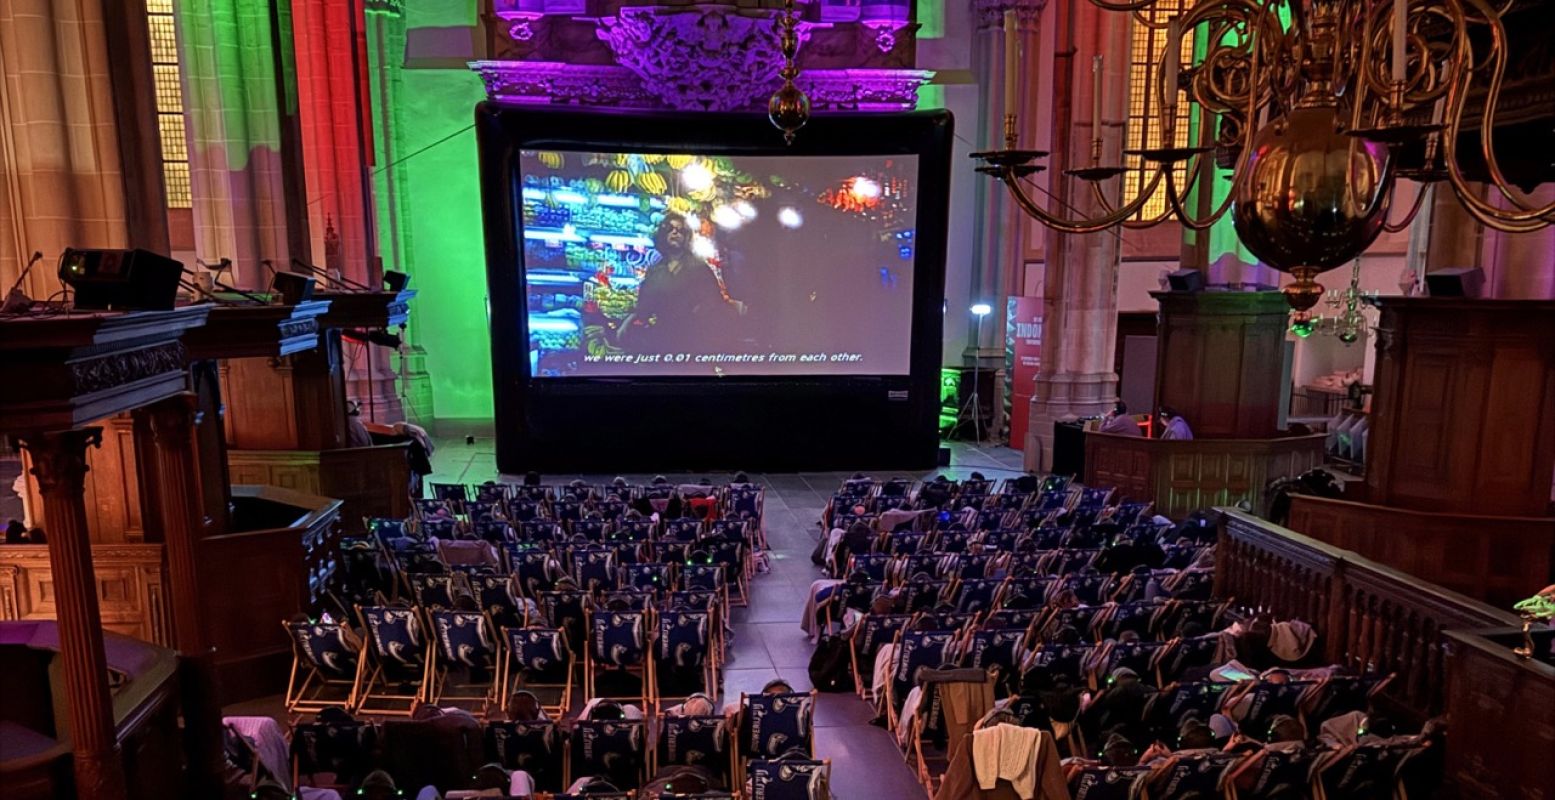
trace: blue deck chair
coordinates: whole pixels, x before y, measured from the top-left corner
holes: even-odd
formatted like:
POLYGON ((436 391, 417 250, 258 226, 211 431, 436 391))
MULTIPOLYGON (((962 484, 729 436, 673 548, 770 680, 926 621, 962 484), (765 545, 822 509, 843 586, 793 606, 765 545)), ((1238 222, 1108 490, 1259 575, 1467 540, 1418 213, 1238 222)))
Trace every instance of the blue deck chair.
POLYGON ((1230 779, 1235 789, 1237 800, 1299 800, 1313 796, 1312 782, 1320 751, 1305 747, 1278 746, 1265 748, 1237 767, 1230 779))
POLYGON ((499 547, 508 542, 516 540, 508 521, 500 519, 484 519, 471 522, 471 532, 474 537, 485 541, 499 547))
POLYGON ((473 499, 463 502, 463 512, 468 521, 472 523, 482 521, 488 521, 500 518, 505 512, 503 505, 500 501, 492 501, 473 499))
POLYGON ((625 564, 621 566, 621 575, 618 585, 628 589, 653 592, 657 596, 661 596, 674 587, 673 564, 658 562, 639 563, 625 564))
POLYGON ((541 519, 545 514, 544 502, 531 497, 517 496, 509 501, 506 505, 507 511, 506 515, 508 519, 521 523, 541 519))
POLYGON ((1260 741, 1266 740, 1274 717, 1285 715, 1304 721, 1301 705, 1301 701, 1308 691, 1316 688, 1316 681, 1293 681, 1286 683, 1275 683, 1262 681, 1245 688, 1246 705, 1240 718, 1236 720, 1243 734, 1260 741))
POLYGON ((614 543, 642 543, 649 542, 653 539, 654 529, 654 521, 644 518, 625 518, 616 522, 606 536, 606 541, 614 543))
POLYGON ((976 622, 978 616, 976 612, 952 611, 926 611, 919 614, 915 626, 925 630, 941 630, 961 632, 976 622))
POLYGON ((647 748, 646 723, 640 720, 604 721, 579 720, 574 723, 570 736, 569 783, 581 777, 598 776, 621 788, 636 789, 646 780, 647 748))
POLYGON ((1157 601, 1135 600, 1133 601, 1120 601, 1105 607, 1104 612, 1093 618, 1090 634, 1095 640, 1116 639, 1129 630, 1135 633, 1142 639, 1152 640, 1172 638, 1168 636, 1159 636, 1151 629, 1151 621, 1162 603, 1157 601))
POLYGON ((748 545, 754 543, 750 524, 746 519, 725 517, 709 522, 706 527, 706 537, 713 537, 742 542, 748 545))
POLYGON ((539 791, 557 792, 563 788, 564 736, 553 720, 539 721, 500 721, 487 723, 483 732, 486 759, 491 763, 497 763, 509 770, 521 770, 529 774, 539 791))
POLYGON ((940 577, 940 564, 946 557, 936 553, 924 551, 905 555, 894 556, 888 567, 887 576, 888 581, 895 584, 901 584, 919 575, 928 575, 932 577, 940 577))
POLYGON ((397 579, 392 566, 392 557, 387 556, 382 541, 372 537, 341 537, 339 550, 338 593, 345 600, 344 607, 369 602, 378 592, 388 596, 395 592, 397 579))
POLYGON ((609 521, 598 515, 590 515, 573 522, 571 528, 573 536, 581 536, 591 542, 601 543, 605 541, 610 525, 609 521))
POLYGON ((446 572, 446 567, 440 559, 436 547, 430 542, 416 539, 406 538, 393 540, 390 544, 390 553, 396 568, 401 575, 412 573, 431 573, 446 572))
POLYGON ((561 566, 553 554, 548 550, 536 547, 510 546, 507 551, 509 565, 521 595, 533 599, 553 589, 558 578, 563 574, 561 566))
POLYGON ((620 610, 649 611, 655 608, 658 596, 653 590, 625 588, 601 593, 599 597, 599 608, 607 610, 620 610))
POLYGON ((1163 682, 1155 669, 1159 655, 1167 650, 1169 642, 1151 641, 1136 641, 1132 642, 1112 642, 1104 646, 1092 671, 1092 687, 1101 688, 1115 669, 1128 668, 1149 684, 1159 686, 1163 682))
POLYGON ((409 537, 414 538, 413 534, 409 528, 406 520, 389 518, 370 517, 365 520, 366 529, 370 535, 386 542, 390 540, 409 537))
POLYGON ((437 705, 472 706, 478 710, 497 699, 499 658, 498 639, 494 625, 484 613, 448 610, 431 610, 429 616, 437 646, 432 650, 428 670, 430 681, 425 693, 428 702, 437 705))
POLYGON ((660 535, 660 539, 669 542, 693 543, 700 538, 702 530, 702 521, 695 518, 684 517, 666 520, 663 524, 663 529, 660 535))
POLYGON ((632 700, 646 711, 652 707, 655 697, 653 655, 650 645, 651 622, 650 612, 601 610, 591 613, 589 620, 589 635, 585 661, 585 701, 600 697, 616 700, 632 700), (639 679, 639 691, 635 693, 600 693, 598 686, 600 672, 631 674, 639 679))
POLYGON ((406 577, 417 606, 428 609, 452 608, 454 604, 454 575, 450 573, 433 573, 411 572, 406 577))
POLYGON ((1188 568, 1202 553, 1203 547, 1190 543, 1169 543, 1161 546, 1164 556, 1162 563, 1163 568, 1180 570, 1188 568))
POLYGON ((881 553, 867 553, 850 556, 846 570, 846 574, 851 575, 856 572, 863 572, 871 582, 878 583, 885 582, 887 575, 887 568, 892 559, 889 555, 881 553))
POLYGON ((1173 599, 1186 600, 1210 600, 1213 587, 1213 569, 1195 568, 1181 571, 1161 584, 1173 599))
POLYGON ((713 591, 719 596, 719 608, 727 612, 729 605, 729 596, 723 568, 715 564, 687 564, 679 569, 679 584, 682 589, 687 590, 713 591))
POLYGON ((1221 628, 1221 619, 1230 606, 1229 601, 1190 601, 1171 599, 1161 603, 1151 620, 1150 628, 1153 638, 1172 638, 1189 622, 1197 623, 1204 630, 1214 631, 1221 628))
POLYGON ((504 503, 513 496, 513 485, 488 481, 488 482, 475 486, 475 499, 482 502, 491 503, 504 503))
POLYGON ((1153 730, 1157 738, 1174 745, 1183 722, 1191 715, 1205 721, 1220 711, 1230 689, 1234 688, 1235 684, 1207 681, 1179 683, 1165 688, 1147 701, 1144 720, 1153 730))
POLYGON ((358 609, 367 638, 366 658, 362 659, 359 668, 363 676, 361 697, 358 708, 361 712, 391 716, 411 714, 413 705, 424 698, 430 648, 419 610, 413 608, 385 606, 366 606, 358 609))
POLYGON ((1016 544, 1026 532, 1020 528, 1001 528, 993 530, 984 531, 979 534, 977 540, 981 542, 987 551, 1013 551, 1016 544))
POLYGON ((658 685, 654 696, 661 706, 666 699, 682 699, 699 691, 715 697, 718 693, 718 657, 716 620, 710 611, 679 611, 658 615, 654 672, 658 685))
POLYGON ((1079 768, 1069 779, 1069 788, 1073 800, 1134 800, 1138 797, 1136 786, 1150 772, 1150 768, 1141 766, 1122 768, 1103 766, 1093 766, 1079 768))
POLYGON ((468 499, 469 492, 466 486, 462 484, 439 483, 431 482, 430 487, 433 499, 447 502, 462 503, 468 499))
POLYGON ((587 641, 588 628, 587 615, 593 604, 589 594, 580 590, 558 590, 542 593, 538 601, 541 617, 548 626, 560 628, 566 632, 568 642, 580 647, 587 641))
POLYGON ((554 719, 562 718, 571 709, 577 661, 564 631, 559 628, 528 627, 506 629, 501 679, 502 695, 505 699, 518 691, 528 691, 534 694, 547 714, 554 719))
POLYGON ((1085 640, 1094 641, 1093 631, 1096 620, 1104 616, 1108 609, 1105 605, 1083 605, 1056 609, 1043 622, 1040 632, 1044 638, 1050 638, 1066 627, 1072 627, 1085 640))
POLYGON ((613 548, 597 547, 579 547, 572 550, 572 576, 583 589, 590 591, 605 591, 614 590, 617 585, 617 553, 613 548))
POLYGON ((556 522, 546 519, 532 519, 519 523, 516 533, 519 540, 526 543, 545 543, 561 541, 564 537, 561 528, 556 522))
POLYGON ((714 786, 728 786, 730 782, 731 754, 733 746, 731 725, 727 718, 720 716, 661 716, 658 720, 658 730, 653 772, 657 774, 667 766, 690 766, 702 768, 712 774, 714 786))
POLYGON ((613 524, 624 518, 630 508, 627 502, 621 498, 611 496, 601 501, 595 505, 595 511, 604 519, 613 524))
POLYGON ((300 723, 293 726, 290 753, 292 761, 291 785, 295 787, 302 776, 308 776, 310 784, 321 772, 334 775, 334 786, 353 786, 370 771, 379 734, 377 726, 367 721, 343 718, 335 720, 300 723))
POLYGON ((1073 687, 1084 687, 1087 674, 1099 648, 1090 644, 1068 645, 1048 642, 1032 652, 1023 666, 1023 673, 1037 672, 1041 677, 1035 684, 1041 688, 1046 689, 1062 681, 1073 687))
POLYGON ((700 546, 710 554, 714 564, 724 568, 724 581, 731 603, 736 606, 748 606, 749 549, 743 540, 721 539, 710 539, 702 539, 700 546))
POLYGON ((1108 602, 1115 578, 1110 574, 1090 572, 1067 574, 1062 581, 1060 591, 1071 591, 1079 602, 1089 605, 1098 605, 1108 602))
POLYGON ((1403 774, 1412 760, 1425 752, 1426 745, 1416 742, 1399 743, 1372 743, 1360 744, 1321 760, 1315 767, 1314 797, 1318 800, 1389 800, 1400 796, 1403 774))
POLYGON ((1180 681, 1189 670, 1208 668, 1218 663, 1218 657, 1221 646, 1221 638, 1218 632, 1204 635, 1175 640, 1170 648, 1157 655, 1156 670, 1162 685, 1180 681))
POLYGON ((983 627, 991 629, 998 629, 1017 628, 1023 630, 1029 630, 1042 614, 1042 608, 1027 608, 1019 609, 1001 608, 989 612, 984 616, 983 627))
POLYGON ((964 664, 968 667, 986 670, 991 667, 998 667, 1003 675, 1011 674, 1017 669, 1023 659, 1027 630, 1023 628, 994 628, 984 627, 971 631, 965 646, 964 664))
POLYGON ((459 521, 451 516, 439 516, 426 517, 420 520, 417 526, 419 536, 423 538, 437 538, 450 539, 458 537, 459 521))
POLYGON ((950 585, 948 581, 940 580, 912 580, 903 585, 900 592, 904 610, 910 613, 929 610, 938 606, 944 602, 950 585))
POLYGON ((800 693, 741 695, 737 717, 735 755, 740 759, 768 759, 796 752, 813 755, 815 691, 800 693))
POLYGON ((555 499, 550 505, 553 518, 565 524, 573 523, 581 519, 584 512, 583 501, 575 496, 565 496, 555 499))
POLYGON ((897 716, 907 695, 917 682, 918 674, 925 669, 938 669, 947 662, 948 652, 958 635, 956 630, 904 630, 899 634, 888 685, 886 708, 891 728, 895 729, 897 716))
POLYGON ((1023 574, 1012 568, 1010 572, 1010 577, 1006 579, 1007 586, 1004 599, 1007 603, 1015 598, 1023 598, 1033 605, 1040 606, 1045 602, 1055 582, 1053 578, 1039 575, 1023 574))
POLYGON ((932 549, 938 553, 964 553, 975 535, 972 531, 961 529, 951 529, 938 532, 932 537, 932 549))
POLYGON ((1354 711, 1363 711, 1367 709, 1372 698, 1386 689, 1395 676, 1391 673, 1386 675, 1372 673, 1362 676, 1333 676, 1314 687, 1303 699, 1303 707, 1308 719, 1320 721, 1354 711))
POLYGON ((348 713, 356 707, 360 690, 360 674, 361 646, 352 644, 341 623, 321 621, 283 623, 293 646, 293 660, 284 703, 287 713, 298 714, 315 713, 328 707, 343 707, 348 713))
POLYGON ((523 615, 515 595, 513 578, 510 574, 494 573, 470 573, 465 576, 465 580, 479 607, 491 616, 494 623, 500 626, 515 626, 523 623, 523 615))
POLYGON ((443 513, 452 514, 456 510, 450 502, 435 498, 418 498, 413 501, 413 508, 418 519, 423 519, 443 513))
POLYGON ((984 611, 995 607, 1004 585, 1004 581, 997 579, 967 579, 957 581, 952 591, 955 597, 954 606, 957 612, 972 613, 984 611))
POLYGON ((1247 756, 1235 753, 1209 753, 1173 756, 1165 768, 1156 770, 1154 777, 1145 784, 1150 800, 1207 800, 1227 797, 1226 787, 1228 774, 1247 756))
POLYGON ((705 589, 672 590, 665 599, 665 608, 669 610, 703 610, 716 609, 722 599, 720 593, 714 590, 705 589))
POLYGON ((763 800, 830 800, 831 796, 829 788, 831 764, 829 760, 760 760, 748 762, 747 779, 751 788, 751 796, 763 800))
POLYGON ((899 556, 913 555, 924 549, 928 534, 917 531, 894 531, 887 534, 884 546, 887 553, 899 556))
POLYGON ((850 654, 855 680, 856 691, 860 698, 869 701, 873 700, 871 682, 866 676, 871 676, 877 655, 882 647, 895 641, 901 631, 905 630, 914 617, 906 614, 866 614, 855 626, 849 638, 850 654))

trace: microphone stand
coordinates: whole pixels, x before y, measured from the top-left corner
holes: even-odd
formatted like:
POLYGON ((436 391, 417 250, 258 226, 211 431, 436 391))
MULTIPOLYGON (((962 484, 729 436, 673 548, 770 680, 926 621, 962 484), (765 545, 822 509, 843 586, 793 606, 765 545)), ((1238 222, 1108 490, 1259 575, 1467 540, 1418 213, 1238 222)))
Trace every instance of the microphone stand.
MULTIPOLYGON (((218 280, 212 275, 212 284, 216 289, 235 294, 247 299, 258 305, 270 305, 269 300, 240 289, 228 285, 218 280)), ((220 302, 213 294, 180 279, 180 284, 188 287, 199 295, 203 295, 210 298, 214 301, 220 302)), ((185 267, 182 272, 193 277, 197 273, 185 267)), ((209 269, 208 265, 197 258, 197 263, 201 266, 209 269)), ((229 259, 222 259, 222 265, 230 264, 229 259)))
POLYGON ((348 278, 342 274, 338 276, 331 275, 328 271, 294 257, 290 263, 296 267, 301 267, 310 274, 325 279, 332 286, 338 282, 358 291, 367 292, 376 291, 371 287, 348 278))
POLYGON ((32 299, 20 288, 35 264, 42 260, 42 251, 35 251, 27 264, 0 303, 0 313, 18 313, 31 309, 32 299))

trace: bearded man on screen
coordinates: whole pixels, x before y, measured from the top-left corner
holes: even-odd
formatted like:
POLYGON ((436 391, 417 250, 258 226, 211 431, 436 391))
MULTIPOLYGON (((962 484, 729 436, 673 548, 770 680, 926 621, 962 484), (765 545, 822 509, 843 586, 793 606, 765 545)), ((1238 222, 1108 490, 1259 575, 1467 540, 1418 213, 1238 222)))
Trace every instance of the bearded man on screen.
POLYGON ((655 232, 654 241, 658 258, 648 269, 639 287, 635 311, 620 326, 619 340, 624 347, 639 351, 668 351, 698 352, 718 346, 722 326, 745 311, 744 303, 729 297, 712 268, 691 250, 692 228, 681 214, 667 213, 655 232))

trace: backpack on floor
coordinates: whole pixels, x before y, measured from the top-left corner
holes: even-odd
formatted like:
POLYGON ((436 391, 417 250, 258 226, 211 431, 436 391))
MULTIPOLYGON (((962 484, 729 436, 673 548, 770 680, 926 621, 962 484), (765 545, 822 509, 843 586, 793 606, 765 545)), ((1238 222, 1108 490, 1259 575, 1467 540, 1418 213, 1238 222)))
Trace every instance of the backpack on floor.
POLYGON ((812 686, 819 692, 851 692, 855 690, 855 677, 853 673, 848 644, 848 640, 842 636, 823 636, 810 660, 808 671, 812 686))

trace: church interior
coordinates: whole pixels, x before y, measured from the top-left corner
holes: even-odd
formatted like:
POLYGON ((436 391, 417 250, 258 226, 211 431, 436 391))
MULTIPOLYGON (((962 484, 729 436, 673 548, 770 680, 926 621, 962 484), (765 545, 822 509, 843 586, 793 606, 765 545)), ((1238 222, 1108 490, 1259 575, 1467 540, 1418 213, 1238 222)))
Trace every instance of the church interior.
POLYGON ((0 672, 0 795, 10 800, 603 798, 613 800, 1534 800, 1555 791, 1555 53, 1552 0, 0 0, 0 672))

